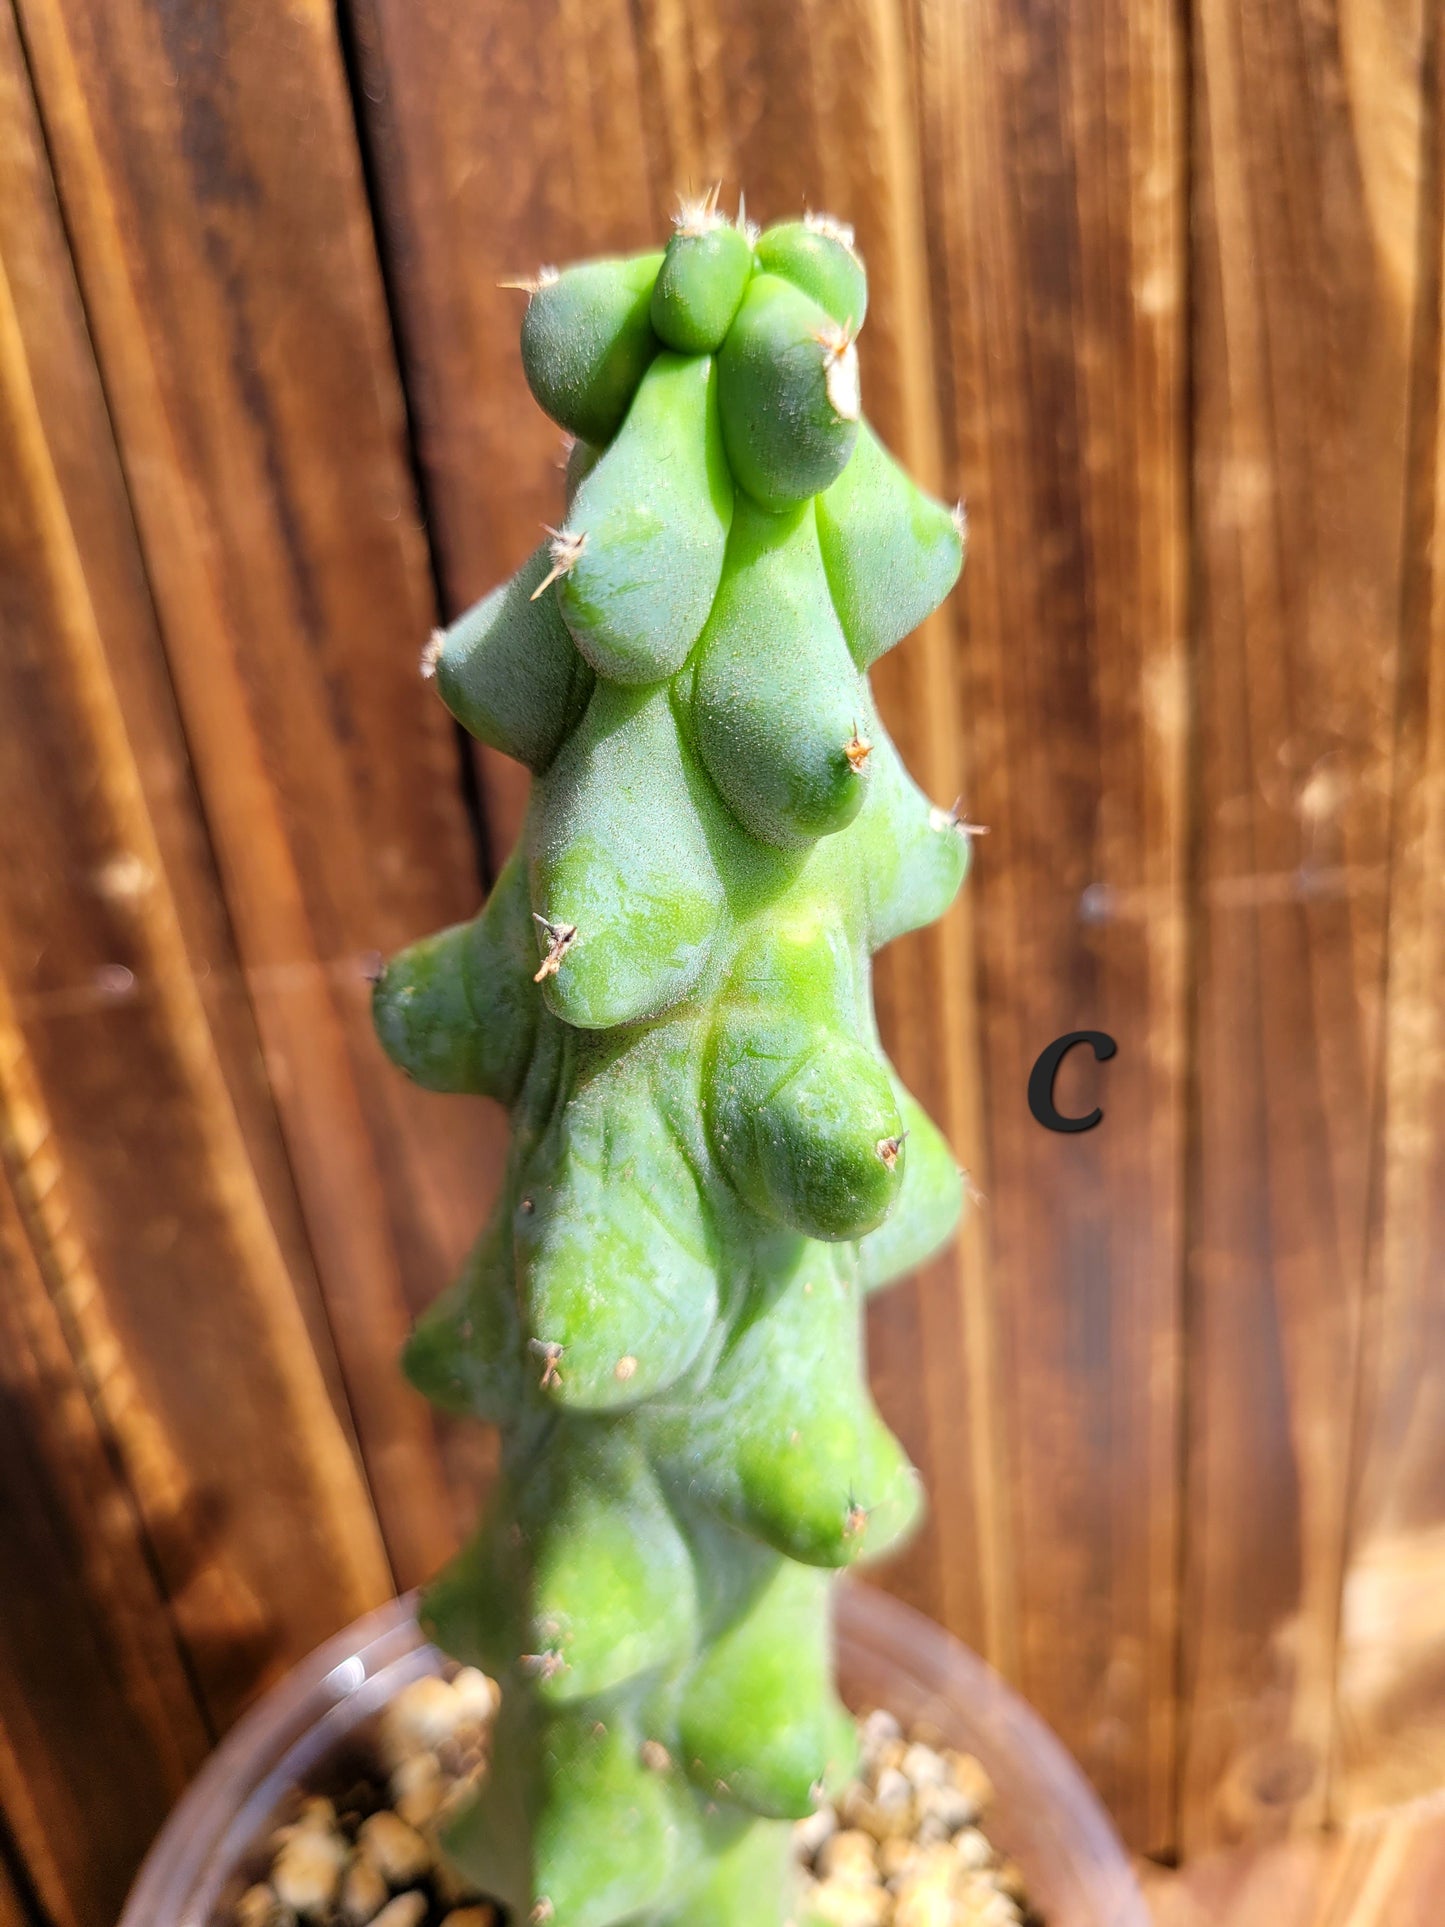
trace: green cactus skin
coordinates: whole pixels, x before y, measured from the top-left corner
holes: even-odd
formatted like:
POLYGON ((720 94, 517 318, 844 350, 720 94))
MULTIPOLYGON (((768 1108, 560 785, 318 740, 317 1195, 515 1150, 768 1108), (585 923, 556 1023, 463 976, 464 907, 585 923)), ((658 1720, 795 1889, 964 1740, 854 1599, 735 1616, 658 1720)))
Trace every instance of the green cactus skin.
POLYGON ((404 1362, 415 1385, 442 1408, 501 1426, 501 1480, 482 1530, 428 1591, 424 1621, 443 1647, 502 1682, 495 1775, 450 1826, 447 1851, 519 1921, 575 1927, 766 1927, 787 1917, 789 1824, 852 1768, 852 1728, 831 1687, 828 1608, 834 1570, 897 1545, 921 1510, 917 1477, 869 1400, 862 1351, 862 1298, 930 1257, 954 1232, 962 1189, 951 1151, 881 1054, 871 1009, 870 954, 944 912, 969 867, 967 832, 913 786, 876 716, 865 671, 949 593, 962 562, 962 520, 915 488, 859 419, 854 335, 867 305, 863 269, 846 230, 814 218, 764 232, 724 223, 710 201, 686 209, 667 252, 550 272, 530 295, 523 364, 538 401, 578 438, 568 466, 568 525, 434 643, 427 656, 445 703, 475 736, 523 762, 536 776, 524 837, 476 920, 416 943, 389 964, 374 992, 377 1030, 391 1058, 427 1089, 485 1095, 509 1106, 514 1132, 501 1200, 460 1279, 416 1326, 404 1362))
POLYGON ((753 272, 752 250, 747 235, 737 227, 715 224, 704 212, 699 219, 684 219, 669 244, 653 290, 650 311, 653 328, 665 345, 683 354, 712 353, 723 343, 753 272))
POLYGON ((763 508, 775 510, 802 503, 835 480, 845 468, 857 437, 859 406, 856 350, 846 329, 791 282, 777 275, 757 272, 718 354, 719 410, 727 457, 737 484, 763 508))
POLYGON ((810 216, 801 221, 778 224, 758 237, 755 253, 759 268, 787 279, 811 297, 839 326, 859 331, 867 315, 867 283, 863 264, 855 249, 852 229, 827 217, 810 216))

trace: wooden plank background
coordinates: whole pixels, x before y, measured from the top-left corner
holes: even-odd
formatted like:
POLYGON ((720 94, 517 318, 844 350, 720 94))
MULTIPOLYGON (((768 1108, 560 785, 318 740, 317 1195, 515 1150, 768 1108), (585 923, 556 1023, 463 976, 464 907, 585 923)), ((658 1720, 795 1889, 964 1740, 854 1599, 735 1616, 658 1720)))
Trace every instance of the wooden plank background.
POLYGON ((1423 11, 1407 5, 1321 17, 1316 9, 1201 5, 1194 39, 1196 638, 1199 794, 1195 948, 1200 1076, 1190 1248, 1185 1703, 1180 1839, 1188 1852, 1237 1834, 1325 1818, 1360 1371, 1371 1189, 1379 1147, 1380 1039, 1400 711, 1400 635, 1406 556, 1410 383, 1420 224, 1423 11))
POLYGON ((960 593, 879 675, 884 712, 921 781, 990 829, 963 904, 882 961, 879 1012, 901 1068, 948 1130, 981 1195, 957 1251, 879 1303, 871 1334, 877 1388, 934 1494, 932 1527, 885 1577, 1014 1676, 1085 1763, 1136 1849, 1186 1853, 1359 1814, 1445 1783, 1445 1408, 1435 1363, 1445 1330, 1445 434, 1441 409, 1445 36, 1429 0, 1050 0, 544 0, 297 0, 0 0, 0 607, 0 1519, 20 1582, 0 1583, 0 1920, 103 1927, 174 1793, 234 1714, 315 1639, 440 1561, 488 1477, 486 1439, 436 1422, 396 1377, 396 1343, 485 1214, 503 1139, 487 1107, 414 1093, 382 1062, 366 1020, 368 959, 472 909, 517 829, 526 779, 498 756, 469 759, 414 672, 425 632, 513 567, 557 505, 556 440, 522 383, 512 274, 659 235, 678 190, 720 179, 765 219, 820 205, 855 221, 876 291, 863 347, 869 415, 917 474, 970 506, 973 550, 960 593), (1073 1027, 1114 1033, 1115 1061, 1068 1060, 1060 1101, 1107 1114, 1085 1137, 1043 1133, 1023 1101, 1036 1052, 1073 1027))

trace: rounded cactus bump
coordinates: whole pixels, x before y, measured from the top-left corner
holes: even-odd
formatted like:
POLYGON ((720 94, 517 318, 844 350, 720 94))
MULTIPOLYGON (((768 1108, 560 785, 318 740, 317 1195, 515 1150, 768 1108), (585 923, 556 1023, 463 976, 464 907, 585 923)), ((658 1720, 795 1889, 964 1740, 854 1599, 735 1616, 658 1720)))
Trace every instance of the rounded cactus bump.
POLYGON ((432 640, 423 662, 446 706, 477 739, 525 764, 535 778, 524 835, 475 921, 422 939, 391 961, 374 990, 376 1030, 394 1062, 428 1090, 486 1095, 508 1106, 514 1128, 502 1195, 460 1278, 419 1322, 404 1357, 412 1382, 439 1406, 501 1427, 502 1471, 484 1524, 428 1592, 424 1619, 442 1646, 501 1681, 495 1772, 449 1827, 447 1851, 519 1921, 581 1927, 778 1927, 788 1916, 788 1827, 851 1768, 852 1729, 832 1685, 827 1608, 835 1571, 896 1546, 921 1511, 918 1479, 870 1401, 863 1362, 863 1297, 926 1259, 954 1233, 963 1191, 951 1151, 881 1052, 871 1008, 871 953, 944 912, 969 868, 968 828, 912 784, 873 706, 866 671, 948 595, 963 561, 963 518, 913 485, 862 419, 857 336, 866 315, 867 281, 849 229, 817 215, 761 231, 719 213, 716 192, 684 206, 666 251, 545 271, 528 287, 521 353, 532 394, 571 437, 566 510, 516 575, 432 640))

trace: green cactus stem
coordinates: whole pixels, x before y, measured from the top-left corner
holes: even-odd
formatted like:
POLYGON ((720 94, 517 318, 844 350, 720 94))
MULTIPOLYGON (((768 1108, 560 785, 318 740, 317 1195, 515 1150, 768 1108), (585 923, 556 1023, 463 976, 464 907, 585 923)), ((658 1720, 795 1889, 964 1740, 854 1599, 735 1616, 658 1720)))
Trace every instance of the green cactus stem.
POLYGON ((666 252, 546 272, 530 292, 521 345, 534 396, 573 437, 566 520, 513 577, 432 642, 426 662, 448 707, 476 737, 524 763, 536 778, 524 835, 477 919, 418 942, 391 962, 375 990, 375 1022, 389 1055, 427 1089, 485 1095, 509 1107, 514 1129, 502 1197, 461 1278, 417 1325, 405 1361, 414 1383, 441 1406, 502 1428, 501 1480, 482 1530, 429 1590, 424 1620, 443 1647, 502 1683, 496 1772, 448 1830, 447 1851, 519 1921, 567 1927, 764 1927, 787 1918, 789 1825, 852 1768, 852 1731, 830 1679, 829 1594, 835 1570, 896 1547, 920 1513, 917 1477, 868 1398, 862 1348, 862 1298, 924 1260, 953 1234, 962 1194, 952 1154, 880 1051, 870 996, 871 953, 945 911, 970 864, 967 827, 929 803, 907 776, 871 701, 866 670, 948 594, 963 560, 962 518, 917 490, 860 419, 856 337, 867 307, 864 271, 847 230, 818 218, 758 232, 720 217, 713 197, 684 209, 666 252))

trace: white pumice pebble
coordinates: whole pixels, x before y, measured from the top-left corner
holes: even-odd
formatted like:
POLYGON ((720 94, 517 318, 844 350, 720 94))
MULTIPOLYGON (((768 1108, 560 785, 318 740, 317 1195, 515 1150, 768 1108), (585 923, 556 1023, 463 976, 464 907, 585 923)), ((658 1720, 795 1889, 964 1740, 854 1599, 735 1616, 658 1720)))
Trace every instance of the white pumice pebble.
POLYGON ((365 1853, 357 1852, 352 1857, 342 1878, 339 1904, 341 1912, 349 1927, 366 1927, 386 1903, 389 1891, 384 1877, 373 1861, 365 1853))
POLYGON ((887 1742, 902 1739, 902 1729, 896 1717, 884 1709, 878 1709, 869 1713, 861 1723, 860 1736, 865 1756, 878 1750, 887 1742))
POLYGON ((959 1872, 957 1859, 947 1845, 920 1846, 910 1878, 911 1883, 951 1889, 959 1872))
POLYGON ((916 1789, 944 1783, 949 1778, 949 1765, 942 1755, 930 1747, 917 1742, 907 1746, 900 1764, 902 1772, 916 1789))
POLYGON ((1018 1927, 1022 1917, 1015 1903, 1002 1893, 995 1890, 990 1893, 981 1895, 971 1904, 971 1910, 963 1916, 965 1927, 1018 1927))
POLYGON ((336 1893, 347 1851, 346 1844, 339 1836, 304 1825, 296 1829, 282 1847, 272 1867, 271 1882, 280 1901, 303 1918, 314 1918, 328 1908, 336 1893))
POLYGON ((395 1766, 403 1760, 436 1747, 454 1733, 464 1717, 460 1702, 452 1684, 439 1676, 427 1675, 410 1683, 398 1693, 388 1705, 381 1721, 382 1746, 390 1765, 395 1766))
POLYGON ((895 1767, 888 1766, 878 1773, 874 1788, 874 1801, 879 1808, 892 1809, 908 1806, 913 1798, 913 1790, 907 1777, 895 1767))
POLYGON ((900 1893, 892 1914, 893 1927, 959 1927, 959 1921, 953 1900, 947 1889, 930 1884, 909 1887, 900 1893))
POLYGON ((952 1850, 959 1864, 967 1870, 981 1870, 990 1866, 993 1859, 993 1851, 986 1837, 976 1826, 966 1826, 956 1834, 952 1842, 952 1850))
POLYGON ((894 1837, 880 1843, 877 1857, 879 1872, 885 1884, 895 1888, 915 1871, 918 1863, 918 1849, 915 1842, 905 1837, 894 1837))
POLYGON ((419 1927, 426 1915, 428 1903, 425 1895, 418 1891, 410 1891, 398 1895, 387 1903, 372 1923, 372 1927, 419 1927))
POLYGON ((877 1868, 873 1841, 869 1835, 855 1828, 835 1833, 825 1842, 818 1856, 818 1870, 825 1880, 841 1879, 869 1883, 877 1881, 877 1868))
POLYGON ((949 1780, 918 1789, 917 1808, 920 1818, 934 1818, 951 1834, 969 1826, 978 1818, 978 1804, 949 1780))
POLYGON ((830 1879, 817 1884, 809 1893, 805 1918, 827 1923, 829 1927, 886 1927, 891 1906, 885 1889, 830 1879))
POLYGON ((479 1725, 489 1725, 499 1711, 501 1694, 497 1683, 476 1667, 464 1667, 455 1676, 451 1684, 462 1720, 479 1725))
POLYGON ((913 1810, 911 1796, 889 1805, 865 1798, 848 1813, 849 1824, 867 1833, 878 1843, 891 1838, 908 1836, 912 1829, 913 1810))
POLYGON ((396 1813, 413 1828, 422 1829, 435 1817, 443 1804, 447 1787, 440 1763, 433 1753, 420 1753, 400 1762, 391 1775, 390 1790, 396 1813))
POLYGON ((359 1845, 393 1888, 403 1887, 420 1878, 431 1864, 431 1851, 422 1835, 393 1812, 382 1811, 373 1815, 363 1823, 359 1831, 359 1845))

